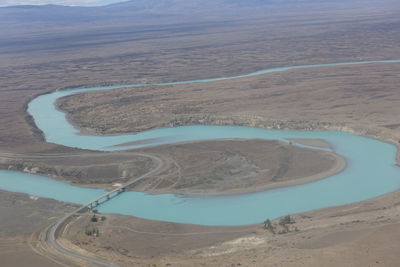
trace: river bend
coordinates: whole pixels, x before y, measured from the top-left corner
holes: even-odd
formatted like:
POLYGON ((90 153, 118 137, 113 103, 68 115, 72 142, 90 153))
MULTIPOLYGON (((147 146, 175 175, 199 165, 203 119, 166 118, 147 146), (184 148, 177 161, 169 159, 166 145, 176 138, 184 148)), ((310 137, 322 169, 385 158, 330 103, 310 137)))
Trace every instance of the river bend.
MULTIPOLYGON (((155 86, 210 82, 247 77, 297 69, 382 63, 400 63, 400 60, 382 60, 378 61, 354 62, 287 67, 264 70, 238 76, 189 81, 151 84, 138 84, 65 90, 39 96, 29 103, 28 111, 33 117, 38 128, 42 130, 47 142, 78 148, 107 151, 128 149, 142 147, 149 144, 124 147, 115 147, 119 144, 150 139, 159 141, 151 145, 191 141, 231 138, 287 140, 293 138, 314 138, 326 140, 334 147, 334 151, 347 160, 347 168, 340 173, 312 183, 248 194, 225 196, 186 196, 169 194, 151 195, 139 192, 127 192, 99 207, 99 212, 131 215, 147 219, 207 225, 241 225, 259 223, 267 218, 272 219, 285 215, 362 201, 395 191, 400 188, 400 169, 395 164, 397 150, 395 146, 378 140, 337 131, 312 131, 268 130, 248 127, 226 126, 190 126, 152 130, 133 135, 105 136, 91 136, 81 135, 67 120, 65 114, 55 109, 54 102, 61 97, 96 90, 107 90, 130 87, 155 86)), ((105 190, 76 187, 43 176, 3 170, 0 173, 0 189, 81 204, 88 202, 104 192, 105 190)))

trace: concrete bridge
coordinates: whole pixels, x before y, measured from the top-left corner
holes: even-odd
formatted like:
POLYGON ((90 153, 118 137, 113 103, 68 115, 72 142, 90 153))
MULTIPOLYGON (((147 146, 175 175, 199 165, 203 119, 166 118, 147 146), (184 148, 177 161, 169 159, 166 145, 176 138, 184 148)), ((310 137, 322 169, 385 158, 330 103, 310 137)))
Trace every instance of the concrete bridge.
POLYGON ((107 201, 114 197, 115 197, 123 192, 125 192, 126 188, 127 187, 120 187, 112 191, 110 191, 87 204, 83 206, 83 208, 85 207, 90 209, 93 210, 94 208, 107 201))

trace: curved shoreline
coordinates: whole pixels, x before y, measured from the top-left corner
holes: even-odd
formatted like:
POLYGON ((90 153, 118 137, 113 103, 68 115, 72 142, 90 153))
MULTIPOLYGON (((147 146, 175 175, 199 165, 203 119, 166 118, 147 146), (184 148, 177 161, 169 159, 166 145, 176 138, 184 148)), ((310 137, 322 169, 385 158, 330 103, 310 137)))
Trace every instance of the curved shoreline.
MULTIPOLYGON (((286 214, 291 214, 325 207, 343 205, 368 199, 398 190, 397 170, 391 164, 393 155, 397 152, 393 146, 367 138, 338 131, 343 129, 351 133, 351 129, 338 127, 333 131, 269 131, 248 127, 228 127, 206 126, 182 127, 155 130, 134 135, 108 136, 104 137, 94 136, 78 136, 75 130, 65 119, 65 114, 55 110, 53 104, 55 100, 63 96, 92 91, 144 86, 145 85, 132 85, 83 89, 78 89, 53 93, 49 95, 36 98, 30 103, 28 111, 34 116, 37 125, 46 135, 48 142, 87 149, 102 150, 116 144, 153 137, 175 135, 180 137, 174 142, 193 140, 217 139, 226 138, 242 138, 253 139, 258 137, 279 140, 293 137, 304 138, 327 138, 336 148, 338 153, 351 160, 349 167, 340 175, 312 183, 307 186, 294 186, 279 190, 272 190, 267 193, 255 193, 238 198, 242 201, 225 201, 230 197, 216 197, 204 198, 182 199, 178 196, 164 195, 155 197, 138 194, 123 193, 123 197, 114 200, 112 205, 101 206, 100 212, 114 212, 146 218, 187 223, 195 223, 207 225, 240 225, 260 221, 265 214, 250 212, 255 207, 265 211, 267 203, 269 207, 266 211, 270 218, 276 218, 286 214), (148 206, 146 211, 136 209, 124 210, 124 204, 129 199, 133 199, 140 196, 143 200, 144 205, 148 199, 147 204, 157 206, 148 206), (367 173, 362 167, 369 164, 387 173, 387 182, 383 183, 376 181, 374 173, 367 173), (243 217, 228 219, 236 214, 239 207, 243 210, 243 217), (312 192, 326 192, 318 195, 320 200, 316 201, 311 197, 312 192), (159 208, 165 206, 171 214, 163 214, 159 208), (278 207, 270 206, 273 203, 283 203, 278 207), (361 154, 354 153, 359 150, 366 152, 361 154), (353 188, 356 182, 358 188, 353 188), (370 182, 365 183, 366 179, 370 182), (193 213, 195 207, 196 213, 193 213)), ((345 65, 353 65, 377 63, 400 63, 400 59, 384 61, 342 63, 302 66, 266 70, 243 76, 171 83, 149 84, 159 86, 173 84, 183 84, 201 82, 210 82, 258 75, 273 72, 304 68, 345 65)))
MULTIPOLYGON (((112 203, 100 207, 100 212, 109 213, 118 213, 155 220, 200 224, 205 225, 238 225, 251 224, 262 220, 256 217, 267 216, 271 218, 276 218, 288 214, 300 213, 311 210, 363 201, 398 190, 398 169, 389 164, 395 151, 394 146, 368 138, 337 132, 317 132, 312 135, 305 132, 292 133, 299 136, 315 136, 329 140, 335 147, 339 153, 344 155, 350 159, 349 171, 344 171, 342 175, 337 175, 311 183, 306 186, 294 186, 281 189, 248 194, 233 197, 227 196, 216 197, 212 196, 204 198, 193 196, 186 197, 167 194, 154 196, 136 192, 127 192, 120 198, 114 199, 112 203), (118 208, 123 206, 126 201, 132 201, 138 197, 143 198, 143 205, 152 204, 148 208, 152 210, 165 205, 171 209, 171 218, 165 214, 143 214, 140 210, 134 209, 128 212, 118 208), (360 164, 371 164, 371 160, 375 162, 374 158, 371 158, 372 147, 374 152, 383 152, 377 154, 379 160, 375 163, 377 168, 382 168, 389 171, 387 176, 388 182, 384 183, 377 181, 373 175, 368 177, 360 164), (245 214, 249 213, 250 217, 244 216, 237 218, 239 222, 226 221, 233 211, 237 214, 238 204, 245 214), (184 216, 188 212, 194 217, 193 208, 199 206, 207 205, 208 209, 197 212, 195 218, 184 216), (326 192, 320 195, 321 201, 316 202, 311 196, 311 192, 326 192), (360 196, 352 194, 364 189, 362 188, 375 190, 368 190, 360 196), (366 150, 364 154, 354 153, 358 149, 366 150), (250 212, 254 207, 265 212, 250 212), (275 207, 274 203, 281 203, 285 206, 275 207), (182 214, 183 218, 174 218, 177 214, 182 214), (366 180, 376 185, 370 188, 371 183, 366 183, 366 180), (356 188, 352 186, 355 182, 359 185, 356 188), (223 213, 228 216, 217 217, 223 213), (338 199, 333 196, 343 196, 338 199), (204 212, 209 215, 204 218, 204 212), (209 206, 211 202, 216 204, 209 206), (222 223, 218 220, 225 221, 222 223)), ((268 134, 277 133, 258 129, 244 127, 237 130, 251 135, 260 132, 268 134)), ((233 132, 230 127, 215 128, 222 130, 223 134, 233 132)), ((282 131, 278 134, 286 134, 280 138, 285 138, 289 132, 282 131)), ((204 127, 209 131, 216 126, 204 127)), ((183 129, 193 129, 189 127, 183 129)), ((3 181, 8 184, 7 180, 3 181)), ((45 197, 39 194, 38 196, 45 197)))
MULTIPOLYGON (((379 129, 372 128, 378 131, 374 134, 368 133, 368 129, 356 129, 351 126, 331 123, 330 125, 323 122, 317 122, 313 121, 316 125, 320 124, 321 125, 311 129, 310 130, 308 121, 301 121, 303 122, 294 121, 294 127, 289 126, 284 128, 274 126, 273 124, 290 124, 291 121, 272 120, 254 124, 244 123, 240 121, 236 121, 235 118, 229 118, 231 122, 222 124, 209 121, 203 125, 223 126, 234 126, 253 127, 268 130, 285 130, 316 131, 320 130, 325 131, 339 131, 357 135, 374 139, 397 146, 397 152, 396 165, 400 167, 400 140, 397 141, 392 137, 379 136, 379 134, 385 134, 379 129), (271 126, 264 126, 270 122, 271 126)), ((131 134, 135 135, 143 132, 165 128, 161 126, 152 128, 147 128, 143 131, 131 132, 125 132, 110 134, 105 134, 103 135, 94 131, 83 128, 76 124, 69 113, 61 109, 54 103, 56 109, 65 114, 67 121, 78 131, 78 135, 91 136, 115 136, 131 134)), ((121 148, 136 144, 136 141, 113 145, 112 147, 121 148)), ((198 123, 179 124, 178 126, 191 126, 202 125, 198 123)), ((293 141, 302 145, 301 138, 294 138, 293 141)), ((321 148, 330 148, 330 143, 326 146, 321 146, 321 148)), ((215 119, 221 119, 217 115, 215 119)), ((305 146, 310 144, 304 143, 305 146)), ((86 94, 90 92, 82 92, 86 94)), ((309 145, 317 147, 317 145, 309 145)), ((44 141, 45 138, 42 134, 44 141)), ((56 102, 60 99, 59 97, 56 102)), ((39 129, 41 133, 43 132, 39 129)))
MULTIPOLYGON (((59 98, 53 103, 56 109, 65 114, 66 120, 78 131, 80 135, 103 136, 114 136, 128 134, 125 132, 117 133, 110 135, 102 135, 80 127, 71 119, 69 114, 59 109, 56 103, 60 98, 71 95, 98 91, 136 87, 159 86, 198 83, 205 83, 235 79, 257 76, 277 72, 282 72, 299 69, 330 67, 355 65, 400 63, 400 59, 384 59, 380 60, 359 61, 351 62, 344 62, 308 65, 304 65, 285 67, 280 67, 260 70, 246 74, 216 78, 194 80, 190 81, 166 82, 161 83, 133 84, 127 84, 117 85, 111 84, 93 88, 89 85, 86 87, 69 87, 56 90, 52 92, 48 92, 41 94, 35 96, 26 103, 24 107, 29 116, 33 117, 29 110, 29 106, 33 101, 41 96, 50 94, 61 91, 84 90, 84 92, 73 92, 59 98)), ((396 146, 398 151, 396 162, 400 167, 400 140, 383 132, 379 129, 374 129, 376 133, 371 133, 366 129, 356 129, 352 126, 336 124, 328 124, 321 122, 317 122, 318 126, 309 129, 307 125, 300 126, 305 123, 295 121, 295 127, 290 127, 283 128, 267 125, 261 125, 258 123, 251 125, 239 122, 224 123, 223 125, 233 125, 254 127, 266 129, 304 130, 325 130, 341 131, 372 138, 392 144, 396 146)), ((45 135, 33 118, 34 121, 30 123, 36 131, 39 136, 46 140, 45 135)), ((292 123, 289 121, 275 121, 270 121, 271 124, 280 123, 292 123)), ((166 126, 159 126, 157 127, 149 128, 142 131, 158 129, 166 126)), ((221 124, 207 121, 206 125, 221 125, 221 124)), ((194 123, 185 123, 178 126, 194 125, 194 123)), ((141 132, 129 132, 132 134, 136 134, 141 132)))
POLYGON ((203 194, 199 193, 200 194, 190 194, 195 196, 199 195, 210 196, 229 196, 250 194, 255 193, 267 191, 275 189, 278 189, 295 186, 302 185, 325 179, 337 174, 345 170, 347 166, 347 162, 344 157, 338 156, 340 155, 333 153, 329 154, 335 157, 336 163, 332 168, 328 170, 311 176, 289 180, 288 181, 276 182, 264 186, 254 187, 250 187, 243 190, 238 189, 238 190, 233 189, 222 192, 219 194, 206 194, 208 193, 203 194))
MULTIPOLYGON (((198 190, 190 188, 174 189, 145 190, 137 189, 133 187, 127 190, 132 191, 148 193, 153 195, 162 194, 172 194, 184 196, 226 196, 250 194, 269 190, 305 184, 327 178, 331 176, 339 173, 345 169, 347 165, 346 159, 332 151, 323 151, 309 147, 302 147, 302 149, 314 151, 334 157, 335 163, 331 168, 312 175, 295 178, 289 178, 288 180, 277 182, 270 182, 264 185, 245 186, 244 188, 221 189, 214 192, 207 192, 207 189, 202 190, 198 190)), ((38 175, 42 175, 67 184, 84 188, 101 189, 109 190, 115 186, 115 182, 111 181, 108 183, 84 183, 84 181, 73 182, 67 178, 50 174, 52 173, 40 172, 30 172, 29 170, 21 169, 11 169, 11 170, 38 175)), ((136 155, 135 150, 130 151, 120 152, 102 152, 86 154, 78 154, 74 157, 99 157, 99 156, 103 157, 121 155, 121 156, 130 155, 136 155)), ((243 142, 257 140, 259 139, 221 139, 219 140, 212 140, 211 142, 238 141, 243 142)), ((208 141, 193 141, 178 143, 176 145, 210 142, 208 141)), ((11 157, 9 159, 24 160, 23 155, 11 157)), ((151 155, 156 155, 157 153, 144 151, 144 153, 151 155)), ((0 154, 0 157, 8 158, 6 154, 0 154)), ((262 139, 264 141, 274 141, 272 140, 262 139)), ((62 157, 70 157, 67 155, 62 155, 62 157)), ((10 161, 10 166, 12 165, 10 161)))
MULTIPOLYGON (((314 151, 326 154, 333 157, 336 163, 329 169, 312 175, 299 178, 292 178, 288 180, 284 181, 276 182, 271 182, 265 185, 258 185, 237 189, 223 189, 220 191, 211 193, 206 190, 199 192, 193 191, 192 189, 172 190, 166 190, 160 189, 155 192, 142 190, 136 190, 133 187, 131 191, 143 192, 156 195, 159 194, 173 194, 185 196, 228 196, 243 195, 262 192, 270 190, 306 184, 328 178, 331 176, 338 174, 346 169, 347 165, 347 160, 342 156, 338 154, 333 151, 323 151, 316 148, 307 147, 303 147, 303 149, 314 151)), ((238 140, 243 141, 259 140, 257 139, 220 139, 216 141, 238 140)), ((180 145, 203 142, 208 142, 206 141, 193 141, 189 142, 176 143, 180 145)), ((264 139, 262 140, 268 141, 268 139, 264 139)))

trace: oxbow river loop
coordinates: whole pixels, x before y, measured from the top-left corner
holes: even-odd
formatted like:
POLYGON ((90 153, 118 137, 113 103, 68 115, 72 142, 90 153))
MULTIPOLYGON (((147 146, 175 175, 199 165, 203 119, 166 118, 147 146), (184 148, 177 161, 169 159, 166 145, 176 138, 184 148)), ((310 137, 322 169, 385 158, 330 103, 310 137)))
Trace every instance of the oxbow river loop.
MULTIPOLYGON (((96 150, 120 150, 141 147, 147 144, 123 147, 114 147, 118 144, 149 139, 158 140, 154 145, 189 141, 231 138, 247 138, 272 139, 285 141, 290 138, 318 138, 327 140, 334 148, 335 152, 347 159, 347 168, 340 173, 312 183, 248 194, 225 196, 184 196, 168 194, 153 195, 137 192, 127 192, 100 206, 98 211, 106 213, 116 213, 156 220, 207 225, 241 225, 259 223, 268 218, 273 219, 284 215, 357 202, 372 198, 398 190, 400 186, 400 168, 395 166, 396 146, 378 140, 337 131, 309 131, 269 130, 247 127, 225 126, 190 126, 152 130, 133 135, 105 136, 82 136, 66 119, 65 114, 55 108, 54 103, 59 97, 96 90, 108 90, 120 88, 146 86, 142 84, 130 85, 76 89, 41 95, 30 102, 28 111, 33 117, 39 129, 43 131, 47 141, 67 146, 96 150)), ((0 188, 9 191, 28 193, 37 196, 81 204, 85 203, 105 192, 104 190, 75 187, 46 177, 9 171, 0 171, 0 188)), ((299 66, 271 69, 239 76, 180 82, 152 84, 151 85, 165 85, 201 82, 209 82, 247 77, 269 73, 294 69, 381 63, 400 63, 400 60, 355 62, 299 66)))

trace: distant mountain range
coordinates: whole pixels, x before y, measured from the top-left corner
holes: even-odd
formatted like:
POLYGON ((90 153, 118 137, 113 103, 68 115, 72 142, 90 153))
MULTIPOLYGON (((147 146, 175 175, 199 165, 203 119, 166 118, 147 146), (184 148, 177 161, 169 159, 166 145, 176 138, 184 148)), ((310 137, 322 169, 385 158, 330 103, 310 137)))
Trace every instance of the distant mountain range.
MULTIPOLYGON (((303 10, 317 9, 329 11, 331 6, 346 5, 347 8, 352 5, 361 7, 372 3, 378 6, 381 1, 377 0, 133 0, 99 7, 75 7, 54 5, 32 6, 13 6, 0 8, 0 24, 26 23, 33 22, 61 24, 75 24, 85 22, 102 21, 113 20, 113 21, 126 19, 139 21, 148 18, 170 17, 207 19, 212 18, 240 18, 240 16, 250 17, 260 15, 265 15, 278 12, 295 12, 299 13, 303 10)), ((390 2, 399 0, 384 0, 390 2)))

